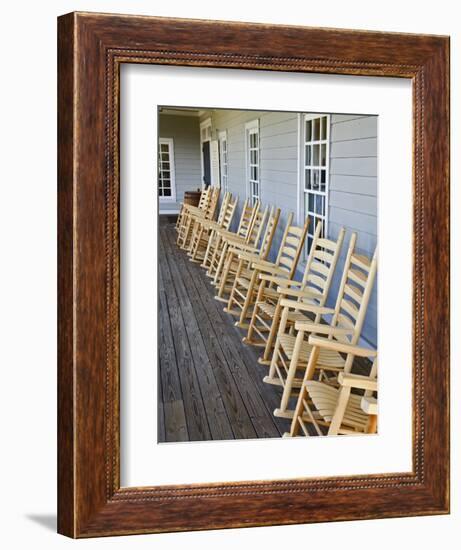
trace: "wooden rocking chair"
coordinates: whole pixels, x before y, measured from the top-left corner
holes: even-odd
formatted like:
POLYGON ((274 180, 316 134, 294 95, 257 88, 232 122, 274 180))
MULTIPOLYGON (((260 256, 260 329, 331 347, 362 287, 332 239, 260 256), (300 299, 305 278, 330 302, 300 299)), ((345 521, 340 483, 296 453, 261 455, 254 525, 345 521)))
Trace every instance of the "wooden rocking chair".
POLYGON ((219 265, 212 283, 217 288, 218 292, 214 299, 227 303, 232 290, 236 272, 241 261, 237 255, 244 252, 250 257, 243 261, 246 269, 251 269, 251 260, 261 259, 265 260, 269 252, 276 230, 281 210, 271 206, 271 210, 267 206, 263 212, 258 212, 251 230, 248 242, 237 239, 226 237, 219 265), (261 235, 267 218, 267 222, 262 239, 261 235))
MULTIPOLYGON (((284 279, 291 280, 295 273, 297 264, 301 254, 308 226, 308 218, 306 218, 304 226, 300 227, 291 224, 293 215, 290 214, 276 260, 272 262, 258 258, 254 259, 254 255, 247 252, 240 252, 238 256, 240 261, 235 276, 233 287, 225 311, 240 318, 235 324, 241 328, 247 328, 246 319, 251 316, 251 308, 254 304, 261 281, 259 277, 260 273, 264 273, 284 279), (244 268, 245 263, 251 263, 250 268, 244 268)), ((264 299, 277 299, 276 283, 269 282, 264 291, 264 299)))
POLYGON ((225 252, 225 256, 221 261, 223 265, 222 269, 219 268, 215 276, 216 281, 215 285, 218 291, 215 299, 228 304, 234 284, 236 275, 239 270, 249 274, 252 269, 252 262, 258 260, 266 260, 271 248, 273 239, 275 235, 281 211, 275 207, 271 207, 263 237, 259 240, 268 212, 268 208, 266 207, 264 214, 257 224, 254 225, 253 230, 255 237, 251 239, 252 243, 232 242, 228 242, 225 252), (245 259, 238 257, 244 253, 245 259))
POLYGON ((196 221, 205 219, 208 220, 213 220, 215 216, 219 200, 220 191, 220 187, 211 187, 210 193, 207 197, 207 202, 204 209, 197 207, 189 206, 186 211, 178 231, 177 245, 184 250, 188 250, 196 221))
POLYGON ((223 250, 227 248, 226 243, 231 238, 241 242, 250 242, 252 235, 252 228, 258 216, 260 207, 260 201, 256 201, 252 207, 246 198, 242 211, 238 227, 236 232, 232 232, 228 230, 221 229, 217 231, 218 238, 214 240, 211 247, 207 251, 201 266, 207 269, 206 275, 214 279, 215 275, 218 270, 223 250))
POLYGON ((188 254, 191 258, 189 260, 198 263, 202 262, 209 247, 214 241, 217 236, 217 231, 221 229, 228 230, 232 221, 238 201, 238 197, 232 199, 231 193, 226 193, 223 200, 217 221, 211 220, 197 220, 190 242, 188 254))
POLYGON ((312 350, 298 399, 289 434, 283 435, 293 437, 300 435, 308 436, 312 435, 306 424, 312 425, 316 435, 327 435, 377 433, 377 400, 373 393, 377 391, 377 352, 369 349, 322 338, 311 336, 309 340, 312 350), (339 352, 352 357, 363 357, 374 358, 369 376, 365 376, 342 372, 338 376, 339 387, 334 387, 323 382, 311 379, 314 372, 318 368, 317 362, 322 351, 339 352), (350 392, 353 388, 362 390, 362 394, 350 392))
MULTIPOLYGON (((202 211, 205 210, 209 200, 211 191, 211 187, 205 188, 207 189, 202 189, 199 201, 197 208, 202 211)), ((178 233, 180 227, 183 223, 184 217, 189 209, 192 208, 192 205, 183 202, 181 205, 180 211, 177 219, 175 228, 178 233)))
MULTIPOLYGON (((267 274, 260 274, 261 281, 247 335, 242 341, 247 344, 264 347, 264 354, 257 360, 261 364, 270 365, 274 342, 276 337, 282 310, 281 301, 289 296, 293 296, 297 302, 306 303, 321 307, 325 305, 344 238, 345 230, 341 229, 336 241, 329 240, 321 237, 322 227, 322 222, 318 222, 313 238, 301 281, 281 279, 267 274), (272 282, 279 285, 280 294, 278 294, 276 302, 272 299, 264 300, 265 287, 272 282)), ((298 320, 309 320, 300 312, 294 312, 285 319, 288 326, 298 320)))
MULTIPOLYGON (((353 345, 357 344, 363 325, 377 270, 377 250, 371 260, 355 253, 356 234, 352 233, 336 302, 335 309, 284 299, 280 302, 283 309, 276 342, 271 362, 269 375, 264 378, 264 382, 284 387, 280 407, 273 412, 276 417, 292 418, 294 410, 288 410, 290 398, 296 394, 301 386, 306 368, 313 348, 306 339, 309 334, 326 334, 330 340, 353 345), (316 316, 314 321, 299 320, 295 321, 295 335, 292 326, 287 332, 287 321, 291 311, 298 313, 308 312, 316 316), (333 315, 330 324, 321 323, 321 315, 333 315), (301 370, 302 376, 296 376, 301 370)), ((320 378, 332 382, 339 372, 350 372, 352 366, 353 356, 349 354, 345 360, 340 353, 322 349, 316 364, 320 371, 320 378)), ((291 293, 291 289, 279 288, 280 292, 291 293)))

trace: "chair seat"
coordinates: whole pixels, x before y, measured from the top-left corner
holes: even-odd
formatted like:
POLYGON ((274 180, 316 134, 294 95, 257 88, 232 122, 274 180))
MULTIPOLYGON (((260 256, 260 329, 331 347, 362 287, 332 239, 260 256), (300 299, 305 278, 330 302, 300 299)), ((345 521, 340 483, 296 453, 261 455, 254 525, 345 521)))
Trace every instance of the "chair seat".
MULTIPOLYGON (((274 304, 267 302, 259 302, 258 305, 261 311, 269 317, 274 318, 275 311, 276 307, 274 304)), ((290 322, 303 321, 309 321, 310 319, 301 312, 294 311, 290 311, 288 315, 288 319, 290 322)))
MULTIPOLYGON (((323 367, 334 370, 342 370, 344 366, 345 361, 341 355, 338 352, 321 348, 317 364, 318 369, 323 367)), ((279 335, 279 337, 281 346, 284 352, 291 362, 295 345, 296 337, 288 334, 279 335)), ((307 365, 313 346, 308 343, 305 339, 302 344, 298 363, 300 362, 307 365)))
MULTIPOLYGON (((340 390, 321 382, 311 380, 304 383, 310 397, 315 407, 323 419, 327 422, 331 422, 337 405, 340 390)), ((342 422, 342 425, 365 432, 368 421, 368 415, 362 411, 360 404, 363 396, 351 394, 347 404, 342 422)))

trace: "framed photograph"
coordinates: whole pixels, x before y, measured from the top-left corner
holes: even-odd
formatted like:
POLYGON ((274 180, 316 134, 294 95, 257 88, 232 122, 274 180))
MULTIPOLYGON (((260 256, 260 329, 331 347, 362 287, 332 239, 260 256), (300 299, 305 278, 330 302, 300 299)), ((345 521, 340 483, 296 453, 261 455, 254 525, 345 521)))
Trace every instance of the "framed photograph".
POLYGON ((86 537, 449 513, 449 37, 71 12, 58 19, 58 263, 59 267, 58 390, 58 531, 66 536, 86 537))

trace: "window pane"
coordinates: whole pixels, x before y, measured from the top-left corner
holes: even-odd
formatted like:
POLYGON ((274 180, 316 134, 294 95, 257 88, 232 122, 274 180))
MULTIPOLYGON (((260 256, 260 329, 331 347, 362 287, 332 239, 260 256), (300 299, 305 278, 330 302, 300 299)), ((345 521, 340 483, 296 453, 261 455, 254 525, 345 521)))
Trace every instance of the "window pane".
POLYGON ((319 165, 320 145, 316 144, 318 145, 313 145, 313 160, 312 162, 313 166, 319 166, 319 165))
POLYGON ((320 138, 320 119, 318 118, 313 121, 313 140, 319 140, 320 138))
POLYGON ((308 209, 310 212, 314 212, 314 203, 315 195, 314 195, 310 193, 308 195, 308 209))
POLYGON ((311 141, 312 129, 312 121, 310 120, 308 121, 306 121, 305 136, 305 141, 311 141))
POLYGON ((322 144, 321 147, 321 155, 320 162, 321 166, 326 166, 326 144, 322 144))
POLYGON ((168 197, 172 196, 171 195, 171 191, 168 187, 168 189, 164 189, 163 194, 163 196, 168 197))
POLYGON ((321 120, 321 138, 322 140, 326 140, 327 132, 327 117, 322 117, 321 120))
POLYGON ((325 214, 324 213, 324 197, 321 195, 316 195, 315 198, 316 204, 316 208, 315 212, 321 215, 325 214))
POLYGON ((320 181, 321 183, 320 190, 324 192, 326 191, 326 171, 327 170, 323 169, 320 172, 320 181))
POLYGON ((164 152, 168 152, 168 144, 161 144, 160 147, 161 151, 164 152))
POLYGON ((312 187, 314 190, 318 190, 319 188, 319 171, 317 170, 313 170, 312 173, 312 187))
POLYGON ((257 155, 256 150, 252 150, 251 152, 250 150, 250 163, 252 164, 256 164, 257 162, 257 155))

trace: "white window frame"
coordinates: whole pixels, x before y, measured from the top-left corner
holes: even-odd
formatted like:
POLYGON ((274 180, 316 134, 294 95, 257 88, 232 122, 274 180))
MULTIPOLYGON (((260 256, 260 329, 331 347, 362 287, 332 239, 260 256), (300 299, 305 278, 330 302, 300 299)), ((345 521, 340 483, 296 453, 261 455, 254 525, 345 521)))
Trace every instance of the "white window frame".
POLYGON ((157 192, 160 202, 167 203, 176 202, 176 192, 175 169, 174 142, 173 138, 164 138, 160 137, 158 141, 157 164, 158 167, 157 172, 157 192), (160 165, 160 149, 162 144, 168 144, 169 148, 170 177, 171 196, 169 197, 160 196, 159 189, 160 165))
POLYGON ((228 191, 229 182, 228 181, 229 175, 228 171, 229 167, 228 156, 228 145, 227 130, 219 131, 218 137, 219 147, 220 169, 220 186, 224 194, 228 191))
MULTIPOLYGON (((317 221, 319 218, 323 220, 323 227, 322 236, 328 237, 329 209, 330 164, 331 115, 324 113, 301 113, 298 118, 299 128, 299 151, 298 192, 298 223, 303 223, 307 216, 316 215, 317 221), (306 157, 306 145, 312 146, 315 145, 325 145, 326 151, 325 155, 326 161, 324 170, 325 174, 325 189, 324 191, 307 188, 306 179, 306 171, 319 170, 319 183, 320 181, 320 172, 323 167, 320 162, 321 150, 319 146, 319 162, 315 165, 312 160, 308 165, 306 157), (321 118, 326 116, 326 134, 325 139, 312 140, 314 139, 306 140, 306 122, 321 118), (319 216, 317 212, 310 211, 307 206, 309 195, 318 196, 323 196, 324 206, 324 214, 319 216)), ((315 231, 316 221, 313 225, 309 224, 309 228, 305 246, 306 258, 309 251, 309 245, 315 231)))
POLYGON ((245 141, 246 163, 246 181, 247 197, 252 205, 254 205, 255 201, 261 198, 261 173, 260 150, 260 138, 259 119, 255 119, 245 124, 245 141), (257 148, 250 149, 250 136, 256 134, 257 136, 257 148), (257 150, 257 163, 252 165, 251 161, 251 150, 257 150), (251 167, 257 167, 257 179, 251 179, 251 167), (257 193, 254 192, 254 183, 257 183, 257 193))
MULTIPOLYGON (((204 167, 203 148, 203 144, 208 141, 210 142, 210 163, 211 161, 211 150, 212 128, 212 121, 211 116, 200 123, 200 147, 201 169, 201 179, 202 189, 204 186, 204 167)), ((211 172, 211 165, 210 170, 211 172)))

